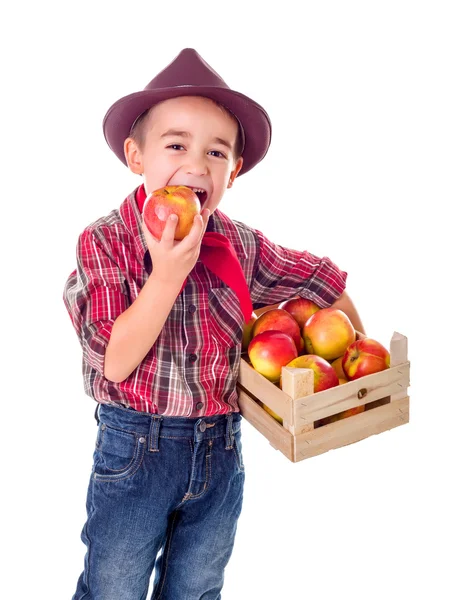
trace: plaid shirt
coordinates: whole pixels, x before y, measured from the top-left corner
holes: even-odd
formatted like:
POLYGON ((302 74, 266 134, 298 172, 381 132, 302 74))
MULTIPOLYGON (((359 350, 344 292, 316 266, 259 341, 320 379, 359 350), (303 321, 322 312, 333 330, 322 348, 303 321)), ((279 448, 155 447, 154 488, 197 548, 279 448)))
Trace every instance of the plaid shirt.
MULTIPOLYGON (((122 382, 114 383, 104 377, 104 357, 114 321, 136 298, 152 270, 151 259, 141 228, 141 217, 134 190, 119 207, 86 227, 77 240, 77 267, 66 281, 63 298, 83 351, 82 369, 85 393, 100 403, 119 404, 144 412, 195 418, 239 411, 236 383, 238 378, 244 320, 237 295, 199 260, 189 274, 185 288, 178 296, 156 342, 136 369, 122 382)), ((345 288, 347 273, 341 270, 327 257, 319 258, 307 252, 288 249, 271 242, 259 231, 232 219, 217 209, 209 219, 207 230, 223 234, 230 240, 240 261, 249 289, 254 309, 285 300, 297 294, 312 300, 321 307, 330 306, 341 294, 345 288)))

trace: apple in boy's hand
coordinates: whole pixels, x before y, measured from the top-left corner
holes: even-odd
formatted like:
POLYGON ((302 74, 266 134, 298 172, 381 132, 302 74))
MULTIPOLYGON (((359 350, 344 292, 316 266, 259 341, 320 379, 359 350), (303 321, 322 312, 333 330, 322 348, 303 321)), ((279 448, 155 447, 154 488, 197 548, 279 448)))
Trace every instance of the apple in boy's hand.
POLYGON ((174 239, 181 240, 189 233, 194 222, 195 215, 200 214, 201 208, 200 200, 193 190, 185 186, 167 186, 149 194, 144 203, 142 214, 145 223, 148 230, 158 241, 160 240, 168 218, 172 214, 176 214, 178 218, 174 239))
POLYGON ((351 343, 343 356, 342 365, 343 369, 349 380, 354 380, 364 376, 385 370, 390 367, 390 355, 386 348, 377 341, 371 338, 364 338, 351 343))
POLYGON ((298 297, 283 301, 278 308, 285 310, 296 320, 301 330, 308 319, 308 318, 320 309, 320 307, 310 300, 302 297, 298 297))
POLYGON ((340 309, 330 307, 321 309, 313 314, 307 321, 302 330, 302 336, 304 340, 306 352, 309 354, 315 354, 329 361, 333 360, 341 356, 343 356, 348 346, 355 341, 356 337, 355 330, 348 316, 340 309))
POLYGON ((281 374, 281 368, 298 356, 298 351, 292 337, 286 333, 281 331, 267 330, 253 337, 249 344, 248 353, 251 363, 255 370, 275 384, 278 382, 281 374))

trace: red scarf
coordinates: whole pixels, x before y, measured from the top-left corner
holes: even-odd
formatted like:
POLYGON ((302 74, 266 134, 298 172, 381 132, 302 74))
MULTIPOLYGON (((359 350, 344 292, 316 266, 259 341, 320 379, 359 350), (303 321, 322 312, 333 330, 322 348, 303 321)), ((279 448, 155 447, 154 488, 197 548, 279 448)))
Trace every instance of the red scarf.
MULTIPOLYGON (((224 235, 214 232, 206 232, 203 237, 200 252, 200 258, 205 265, 227 285, 235 291, 239 299, 245 322, 247 323, 251 317, 253 308, 249 291, 242 268, 237 256, 235 250, 230 242, 224 235)), ((136 199, 141 215, 146 197, 144 185, 142 184, 138 189, 136 193, 136 199)), ((181 289, 183 291, 187 280, 186 279, 181 289)))

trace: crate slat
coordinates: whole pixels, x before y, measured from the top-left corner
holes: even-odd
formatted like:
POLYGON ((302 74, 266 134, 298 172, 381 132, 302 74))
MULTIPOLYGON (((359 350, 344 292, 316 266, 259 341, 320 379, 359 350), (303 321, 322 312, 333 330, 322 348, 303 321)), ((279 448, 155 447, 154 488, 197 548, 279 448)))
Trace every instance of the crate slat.
POLYGON ((378 434, 409 422, 409 397, 398 400, 321 427, 307 433, 296 436, 296 449, 294 461, 295 462, 359 441, 373 435, 378 434))
POLYGON ((293 418, 292 411, 292 400, 290 396, 279 389, 279 387, 272 383, 259 373, 243 359, 241 359, 240 366, 239 383, 241 387, 253 395, 253 390, 258 390, 259 398, 265 398, 265 403, 269 408, 273 410, 285 421, 291 423, 293 418))
POLYGON ((239 403, 241 412, 244 418, 256 428, 271 444, 274 448, 280 451, 291 460, 293 460, 293 436, 270 415, 253 399, 242 389, 239 390, 239 403))
POLYGON ((295 434, 300 433, 303 427, 312 422, 355 407, 364 405, 375 400, 390 396, 399 390, 406 390, 409 383, 409 363, 407 363, 370 375, 361 378, 315 394, 301 398, 295 401, 295 434), (364 392, 359 399, 359 392, 364 392))

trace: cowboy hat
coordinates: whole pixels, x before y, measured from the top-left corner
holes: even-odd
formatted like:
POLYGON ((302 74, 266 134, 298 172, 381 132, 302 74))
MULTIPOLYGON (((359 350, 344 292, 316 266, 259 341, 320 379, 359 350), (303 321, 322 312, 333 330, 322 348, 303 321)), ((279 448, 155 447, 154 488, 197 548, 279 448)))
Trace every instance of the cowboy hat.
POLYGON ((271 139, 271 122, 265 110, 253 100, 242 94, 230 89, 224 81, 201 57, 194 49, 188 48, 181 51, 179 55, 148 84, 143 91, 135 92, 120 99, 109 108, 103 120, 103 132, 108 145, 123 163, 127 165, 124 153, 124 141, 130 134, 133 125, 140 116, 154 105, 164 100, 181 96, 202 96, 217 101, 232 113, 239 123, 244 140, 243 165, 239 175, 248 171, 263 159, 268 150, 271 139))

